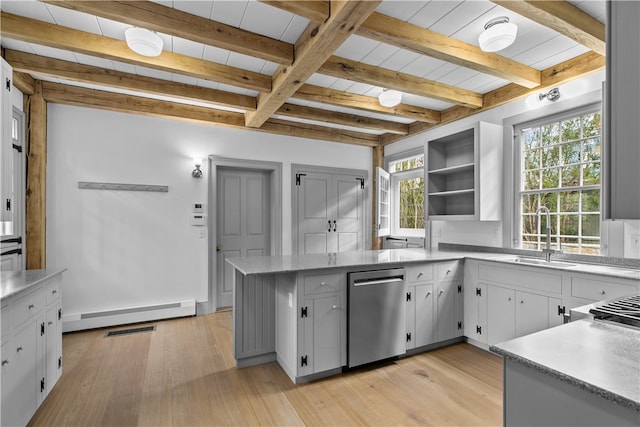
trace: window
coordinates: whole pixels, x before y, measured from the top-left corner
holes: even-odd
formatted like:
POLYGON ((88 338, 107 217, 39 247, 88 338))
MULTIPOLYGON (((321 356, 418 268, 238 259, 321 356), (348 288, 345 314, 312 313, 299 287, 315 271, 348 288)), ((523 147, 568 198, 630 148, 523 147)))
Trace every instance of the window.
POLYGON ((560 246, 564 252, 586 254, 598 254, 600 250, 600 193, 601 171, 601 117, 599 105, 532 124, 515 127, 520 150, 520 184, 518 192, 521 248, 526 249, 542 250, 546 243, 546 227, 550 226, 552 248, 560 246), (550 225, 546 224, 546 217, 542 213, 539 221, 535 211, 543 205, 550 210, 550 225))
POLYGON ((424 174, 424 153, 412 155, 406 155, 388 162, 388 175, 378 178, 379 188, 378 198, 379 202, 379 235, 386 235, 391 234, 411 236, 424 236, 425 221, 424 216, 425 189, 424 174))

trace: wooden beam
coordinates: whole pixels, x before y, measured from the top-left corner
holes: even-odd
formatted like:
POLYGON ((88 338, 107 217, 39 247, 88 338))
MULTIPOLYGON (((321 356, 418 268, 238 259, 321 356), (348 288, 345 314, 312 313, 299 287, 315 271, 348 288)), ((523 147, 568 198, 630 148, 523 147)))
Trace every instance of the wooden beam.
POLYGON ((269 76, 204 60, 165 51, 159 57, 146 57, 136 54, 128 48, 126 42, 32 19, 1 12, 0 33, 4 37, 99 57, 152 68, 168 72, 181 74, 227 84, 257 91, 269 91, 271 87, 271 80, 269 76))
POLYGON ((46 268, 46 171, 47 149, 47 106, 43 94, 43 86, 41 81, 36 81, 34 85, 34 94, 28 96, 27 125, 26 164, 26 207, 25 220, 26 236, 25 240, 26 254, 26 266, 28 270, 46 268))
POLYGON ((402 92, 423 96, 473 108, 478 108, 482 106, 482 95, 478 93, 457 87, 386 69, 334 56, 330 58, 321 66, 317 72, 335 77, 382 87, 398 90, 402 92))
POLYGON ((408 134, 408 124, 376 119, 358 115, 332 111, 300 105, 286 103, 275 113, 278 115, 323 122, 378 131, 388 132, 393 134, 404 135, 408 134))
MULTIPOLYGON (((356 31, 356 34, 387 44, 402 48, 491 75, 531 88, 538 86, 540 82, 540 71, 496 54, 483 52, 476 46, 423 28, 374 11, 356 31)), ((313 21, 319 22, 325 19, 327 10, 321 2, 291 1, 267 1, 261 0, 265 3, 307 18, 313 21)))
POLYGON ((277 63, 290 65, 293 61, 293 45, 274 39, 191 14, 186 12, 149 1, 93 1, 67 0, 63 1, 49 0, 40 0, 47 3, 98 16, 193 41, 277 63))
POLYGON ((500 78, 530 88, 540 85, 540 71, 533 68, 496 54, 483 52, 479 47, 426 29, 380 13, 374 13, 357 29, 357 34, 374 40, 435 58, 500 78))
POLYGON ((399 104, 398 106, 390 108, 381 106, 377 98, 350 93, 308 84, 304 84, 292 97, 295 98, 343 107, 356 109, 369 112, 379 113, 416 120, 421 122, 436 123, 440 122, 440 112, 435 110, 420 107, 407 104, 399 104))
POLYGON ((378 146, 378 136, 369 134, 272 119, 267 122, 259 129, 248 128, 244 127, 244 115, 241 113, 224 111, 215 109, 157 100, 54 83, 43 82, 43 97, 49 102, 128 113, 138 114, 155 117, 168 118, 197 123, 216 125, 239 129, 248 129, 277 134, 366 146, 378 146))
POLYGON ((606 68, 605 57, 591 51, 541 71, 541 86, 533 89, 528 89, 515 84, 510 84, 494 90, 484 95, 484 106, 479 109, 472 109, 458 106, 452 107, 442 112, 441 123, 437 125, 422 123, 414 123, 409 126, 409 135, 403 136, 388 134, 381 136, 381 144, 386 145, 423 132, 440 125, 449 123, 505 104, 568 82, 606 68))
POLYGON ((14 70, 13 75, 13 85, 25 95, 33 95, 35 92, 35 82, 33 78, 28 74, 14 70))
POLYGON ((550 28, 603 56, 606 54, 606 46, 605 25, 576 6, 566 1, 555 0, 551 1, 507 0, 491 0, 495 3, 533 21, 550 28))
POLYGON ((357 28, 379 4, 380 0, 362 1, 351 0, 353 1, 331 1, 331 16, 321 24, 311 24, 296 43, 294 63, 290 66, 282 66, 278 69, 273 78, 273 88, 271 92, 259 94, 258 105, 256 112, 246 112, 246 125, 252 127, 259 127, 293 95, 300 87, 331 55, 357 28))
POLYGON ((297 1, 265 0, 258 0, 261 2, 272 6, 309 19, 315 22, 322 22, 326 20, 330 13, 330 1, 327 0, 323 1, 315 1, 311 0, 307 1, 297 1))
POLYGON ((256 109, 256 98, 244 95, 202 87, 172 82, 165 80, 136 75, 45 57, 7 49, 5 58, 12 66, 15 71, 30 73, 42 76, 62 78, 77 82, 93 84, 145 93, 174 97, 192 101, 205 102, 245 110, 256 109))

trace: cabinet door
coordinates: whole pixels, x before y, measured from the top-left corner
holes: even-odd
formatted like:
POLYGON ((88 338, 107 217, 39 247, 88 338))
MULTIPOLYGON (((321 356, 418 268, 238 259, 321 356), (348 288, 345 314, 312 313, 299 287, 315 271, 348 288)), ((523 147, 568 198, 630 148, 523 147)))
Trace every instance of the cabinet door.
POLYGON ((407 286, 406 291, 406 349, 412 349, 416 347, 416 301, 415 303, 416 286, 407 286))
POLYGON ((16 394, 15 392, 16 386, 16 376, 17 370, 15 354, 15 349, 12 341, 7 341, 1 346, 0 353, 1 362, 0 375, 1 385, 0 389, 1 403, 1 414, 2 416, 0 424, 4 426, 18 425, 19 423, 16 418, 16 414, 14 410, 16 394))
POLYGON ((344 310, 341 299, 339 295, 324 296, 305 301, 308 308, 308 315, 304 320, 304 351, 303 357, 307 356, 307 366, 301 368, 301 376, 324 371, 342 366, 341 354, 342 350, 341 317, 344 310))
POLYGON ((414 338, 415 347, 418 347, 430 344, 434 342, 434 322, 435 318, 434 307, 433 285, 429 284, 419 285, 415 287, 415 340, 414 338))
POLYGON ((62 349, 61 320, 59 315, 60 305, 59 302, 48 309, 46 315, 46 361, 45 376, 46 394, 49 393, 61 375, 61 347, 62 349))
POLYGON ((13 356, 15 363, 12 369, 14 378, 12 394, 12 404, 9 408, 3 407, 3 419, 6 415, 14 422, 2 425, 26 425, 31 417, 35 412, 40 395, 40 380, 37 367, 38 363, 38 355, 40 336, 40 323, 38 318, 29 323, 14 335, 13 351, 9 351, 9 357, 13 356))
POLYGON ((516 321, 515 308, 515 291, 495 286, 487 286, 487 336, 488 344, 491 345, 514 338, 516 336, 515 325, 516 321))
POLYGON ((519 291, 516 294, 516 336, 522 336, 548 328, 548 297, 519 291))
POLYGON ((436 328, 436 341, 442 341, 454 338, 457 334, 456 307, 457 289, 456 282, 440 282, 436 283, 436 302, 437 306, 436 313, 437 317, 436 328))

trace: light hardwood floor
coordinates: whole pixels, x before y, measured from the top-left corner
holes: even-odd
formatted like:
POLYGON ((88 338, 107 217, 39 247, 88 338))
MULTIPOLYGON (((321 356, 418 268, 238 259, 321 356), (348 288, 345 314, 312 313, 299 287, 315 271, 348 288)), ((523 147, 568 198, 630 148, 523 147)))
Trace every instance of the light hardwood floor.
POLYGON ((157 331, 105 338, 106 329, 65 334, 63 338, 63 376, 31 421, 30 426, 111 426, 258 425, 281 426, 308 425, 343 426, 352 425, 495 426, 502 425, 502 362, 499 357, 466 344, 460 344, 408 357, 370 369, 361 369, 302 385, 294 385, 276 363, 242 369, 235 369, 231 346, 231 313, 227 311, 211 315, 154 322, 157 331))

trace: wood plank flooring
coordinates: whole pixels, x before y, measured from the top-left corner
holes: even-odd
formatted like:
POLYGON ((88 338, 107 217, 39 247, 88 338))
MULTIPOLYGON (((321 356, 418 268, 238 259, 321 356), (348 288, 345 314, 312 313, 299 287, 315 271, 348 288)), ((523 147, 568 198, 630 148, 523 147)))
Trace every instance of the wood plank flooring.
POLYGON ((246 425, 289 426, 343 426, 364 425, 387 426, 502 426, 502 359, 468 344, 460 344, 416 355, 370 369, 361 369, 302 385, 294 385, 276 363, 236 370, 232 354, 231 311, 202 316, 155 322, 156 331, 104 338, 105 329, 65 334, 63 338, 63 376, 30 422, 29 426, 242 426, 246 425))

